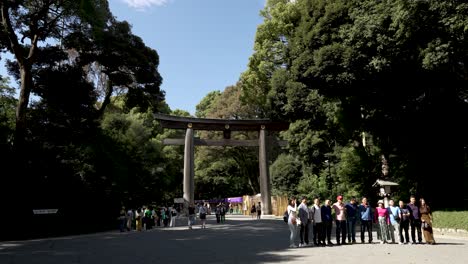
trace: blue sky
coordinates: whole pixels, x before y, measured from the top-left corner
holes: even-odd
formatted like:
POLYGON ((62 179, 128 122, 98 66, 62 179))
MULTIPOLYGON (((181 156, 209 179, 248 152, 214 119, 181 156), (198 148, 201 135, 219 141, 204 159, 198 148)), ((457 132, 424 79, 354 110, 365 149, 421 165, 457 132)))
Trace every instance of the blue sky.
POLYGON ((234 84, 238 81, 240 74, 247 69, 248 58, 252 55, 256 28, 263 21, 258 12, 264 7, 265 0, 109 0, 110 7, 113 14, 120 20, 126 20, 133 26, 132 31, 143 39, 146 45, 156 50, 160 57, 159 71, 163 78, 162 89, 166 91, 166 99, 171 109, 182 109, 194 114, 196 105, 209 92, 215 90, 223 90, 226 86, 234 84))
MULTIPOLYGON (((133 33, 141 37, 146 45, 156 50, 160 57, 159 71, 163 78, 162 88, 166 93, 166 100, 171 109, 182 109, 195 114, 195 107, 208 92, 215 90, 224 90, 224 88, 237 82, 242 72, 246 70, 249 58, 252 54, 256 28, 263 21, 258 12, 264 7, 266 0, 109 0, 111 12, 119 20, 126 20, 131 24, 133 33)), ((4 65, 4 60, 1 60, 0 75, 6 76, 4 65)), ((2 59, 11 57, 3 53, 2 59)))

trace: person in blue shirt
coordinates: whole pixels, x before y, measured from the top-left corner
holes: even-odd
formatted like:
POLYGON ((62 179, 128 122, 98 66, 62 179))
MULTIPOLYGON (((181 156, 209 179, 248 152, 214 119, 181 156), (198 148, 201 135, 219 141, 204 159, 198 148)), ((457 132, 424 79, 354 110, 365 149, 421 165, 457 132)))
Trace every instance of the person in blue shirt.
POLYGON ((359 206, 358 209, 361 222, 361 242, 363 243, 365 242, 364 237, 365 239, 364 234, 367 228, 368 235, 368 239, 369 243, 372 243, 372 223, 374 218, 373 215, 371 206, 369 206, 366 196, 362 198, 362 202, 359 206))
POLYGON ((357 206, 355 197, 352 197, 350 201, 350 202, 345 205, 347 214, 347 221, 348 239, 348 243, 356 243, 356 237, 355 239, 356 232, 355 228, 356 222, 356 215, 358 208, 357 206))
POLYGON ((325 244, 325 239, 327 239, 327 245, 330 246, 335 245, 331 242, 331 238, 332 222, 333 222, 331 210, 330 201, 331 200, 327 199, 324 204, 321 208, 323 227, 323 233, 322 237, 323 239, 322 244, 325 244))
POLYGON ((395 244, 395 236, 396 238, 397 236, 398 244, 402 244, 402 243, 399 236, 399 232, 400 226, 399 228, 401 216, 401 211, 399 207, 394 205, 394 200, 392 199, 390 200, 389 201, 389 207, 387 208, 390 220, 390 227, 389 225, 390 232, 390 236, 393 244, 394 242, 395 244))

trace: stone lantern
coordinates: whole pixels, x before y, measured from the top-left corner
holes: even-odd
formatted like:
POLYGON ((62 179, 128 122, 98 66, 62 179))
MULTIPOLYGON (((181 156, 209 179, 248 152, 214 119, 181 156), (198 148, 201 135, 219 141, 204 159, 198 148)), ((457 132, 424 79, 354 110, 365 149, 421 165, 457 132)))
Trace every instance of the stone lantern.
POLYGON ((386 181, 378 179, 373 185, 373 187, 377 187, 379 188, 379 192, 378 195, 383 198, 385 208, 386 207, 388 207, 388 198, 392 193, 392 186, 397 186, 400 184, 390 181, 386 181))

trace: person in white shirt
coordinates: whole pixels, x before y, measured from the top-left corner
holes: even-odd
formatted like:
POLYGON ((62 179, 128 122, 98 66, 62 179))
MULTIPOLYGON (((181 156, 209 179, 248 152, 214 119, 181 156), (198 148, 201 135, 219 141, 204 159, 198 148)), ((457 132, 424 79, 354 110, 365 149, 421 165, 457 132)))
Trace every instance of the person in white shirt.
POLYGON ((309 209, 312 217, 313 231, 313 237, 314 245, 317 246, 325 246, 325 244, 321 242, 325 240, 323 236, 324 234, 322 218, 321 214, 320 199, 315 197, 313 206, 309 209))
POLYGON ((297 224, 296 220, 297 214, 297 205, 296 198, 292 197, 290 201, 290 203, 287 208, 288 216, 288 226, 290 230, 290 245, 289 247, 293 248, 297 247, 295 243, 296 238, 297 234, 297 224))
POLYGON ((177 216, 177 212, 175 208, 173 206, 170 211, 171 216, 170 221, 170 227, 175 227, 176 218, 177 216))
POLYGON ((134 214, 132 209, 129 209, 127 212, 127 231, 131 231, 132 230, 132 226, 134 218, 134 214))

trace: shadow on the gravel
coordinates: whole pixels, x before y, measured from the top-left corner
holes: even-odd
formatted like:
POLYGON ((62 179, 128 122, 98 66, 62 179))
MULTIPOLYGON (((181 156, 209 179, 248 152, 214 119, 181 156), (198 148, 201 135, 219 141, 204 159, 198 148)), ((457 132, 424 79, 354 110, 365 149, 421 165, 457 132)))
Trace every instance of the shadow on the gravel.
POLYGON ((286 223, 276 220, 240 220, 230 219, 223 224, 218 224, 211 218, 206 229, 202 229, 198 222, 191 231, 185 226, 170 228, 155 228, 151 230, 140 232, 133 231, 121 233, 117 231, 90 235, 25 241, 17 242, 3 246, 0 242, 0 263, 4 260, 14 260, 14 263, 32 263, 27 261, 35 259, 41 263, 70 263, 79 259, 81 263, 95 263, 100 259, 105 259, 111 263, 131 263, 133 258, 137 258, 145 263, 264 263, 287 262, 301 256, 301 251, 296 249, 289 249, 289 231, 286 223), (282 253, 291 250, 287 256, 282 253), (144 255, 138 255, 143 251, 144 255))
POLYGON ((445 245, 452 245, 450 246, 454 245, 458 245, 460 246, 462 245, 466 245, 466 243, 455 243, 447 242, 443 242, 441 243, 437 243, 434 245, 427 245, 430 246, 445 245))
MULTIPOLYGON (((192 230, 188 229, 186 221, 179 219, 175 228, 169 228, 157 227, 151 230, 140 232, 135 231, 122 233, 118 231, 66 237, 4 243, 0 243, 0 263, 95 263, 104 261, 111 264, 135 263, 136 258, 138 263, 202 263, 206 264, 217 263, 272 263, 289 262, 303 257, 304 249, 289 249, 289 229, 286 223, 280 220, 268 219, 254 220, 238 218, 228 218, 224 224, 217 224, 213 217, 209 217, 207 228, 202 230, 198 220, 192 230)), ((440 246, 456 246, 467 245, 461 241, 437 243, 434 247, 440 246)), ((312 250, 322 250, 319 248, 312 248, 312 250)), ((334 241, 334 229, 332 235, 334 241)))

